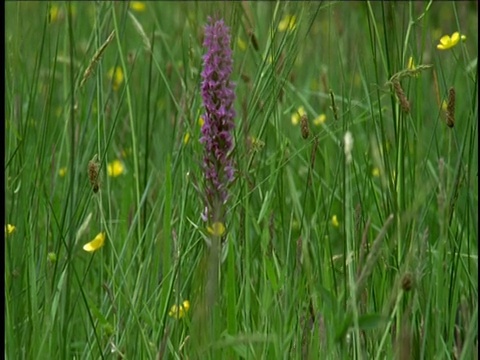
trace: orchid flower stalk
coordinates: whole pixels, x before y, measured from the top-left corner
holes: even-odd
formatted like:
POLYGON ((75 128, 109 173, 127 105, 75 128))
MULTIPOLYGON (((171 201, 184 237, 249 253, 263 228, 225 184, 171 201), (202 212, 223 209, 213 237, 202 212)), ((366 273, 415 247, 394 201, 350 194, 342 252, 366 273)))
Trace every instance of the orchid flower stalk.
POLYGON ((230 46, 231 41, 229 28, 225 24, 223 20, 216 20, 209 18, 205 30, 204 45, 206 52, 203 58, 203 65, 201 91, 205 112, 203 116, 204 122, 201 130, 202 134, 200 141, 204 146, 203 166, 205 183, 205 208, 202 214, 203 221, 211 222, 222 221, 224 205, 229 198, 228 187, 233 180, 234 170, 233 162, 230 155, 233 145, 232 132, 234 128, 234 118, 236 114, 233 106, 235 98, 234 89, 235 85, 230 79, 232 71, 232 52, 230 46))

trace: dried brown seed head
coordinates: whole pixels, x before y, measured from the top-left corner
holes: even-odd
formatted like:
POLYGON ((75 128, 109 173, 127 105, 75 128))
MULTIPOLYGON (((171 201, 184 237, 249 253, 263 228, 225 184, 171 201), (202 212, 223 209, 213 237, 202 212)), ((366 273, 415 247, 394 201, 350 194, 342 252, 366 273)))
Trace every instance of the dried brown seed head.
POLYGON ((308 122, 308 118, 306 114, 303 114, 301 117, 301 133, 303 138, 306 139, 309 137, 310 132, 308 122))
POLYGON ((408 114, 410 111, 410 104, 403 90, 399 81, 394 79, 393 84, 394 90, 396 95, 399 100, 401 107, 403 111, 404 112, 408 114))
POLYGON ((98 160, 98 156, 97 154, 89 161, 88 166, 88 175, 90 183, 92 187, 93 192, 96 193, 98 192, 100 187, 100 183, 99 174, 100 164, 98 160))
POLYGON ((452 86, 449 90, 449 94, 448 99, 446 114, 446 120, 447 126, 451 128, 454 127, 455 121, 455 103, 456 95, 455 90, 452 86))
POLYGON ((401 282, 401 286, 403 290, 407 292, 411 290, 413 288, 414 284, 414 277, 412 273, 408 272, 406 272, 403 276, 401 282))

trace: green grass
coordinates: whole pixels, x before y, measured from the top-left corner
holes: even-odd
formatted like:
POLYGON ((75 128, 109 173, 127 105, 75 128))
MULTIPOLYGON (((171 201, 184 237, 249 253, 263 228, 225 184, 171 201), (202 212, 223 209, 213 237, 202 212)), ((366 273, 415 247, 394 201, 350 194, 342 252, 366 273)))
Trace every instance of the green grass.
POLYGON ((15 225, 15 231, 5 235, 5 358, 10 359, 186 358, 193 359, 474 359, 478 350, 478 120, 478 17, 475 2, 160 2, 145 2, 146 12, 129 9, 127 2, 6 2, 5 224, 15 225), (203 29, 209 15, 221 16, 231 29, 236 89, 236 120, 234 158, 237 170, 226 212, 226 240, 221 249, 219 266, 213 265, 207 225, 201 220, 203 182, 199 119, 203 111, 200 91, 203 29), (442 104, 452 86, 456 91, 455 127, 448 127, 442 104), (449 50, 437 50, 440 37, 458 31, 468 37, 449 50), (411 112, 404 112, 389 80, 398 73, 411 112), (300 124, 292 124, 291 118, 302 105, 309 119, 309 138, 303 139, 300 124), (99 161, 99 192, 94 192, 88 176, 89 161, 97 154, 99 161), (105 246, 89 254, 81 248, 101 232, 106 232, 105 246), (86 68, 113 30, 115 35, 94 64, 93 71, 80 87, 86 68), (172 306, 188 300, 191 306, 181 320, 168 316, 172 306), (108 176, 107 165, 118 158, 124 166, 121 176, 108 176), (353 135, 352 161, 347 161, 343 138, 348 131, 353 135), (288 15, 295 15, 295 28, 280 32, 278 25, 288 15), (107 72, 115 67, 122 68, 123 80, 116 85, 107 72), (416 73, 405 72, 410 56, 416 66, 427 65, 416 73), (318 125, 313 120, 325 113, 326 121, 318 125))

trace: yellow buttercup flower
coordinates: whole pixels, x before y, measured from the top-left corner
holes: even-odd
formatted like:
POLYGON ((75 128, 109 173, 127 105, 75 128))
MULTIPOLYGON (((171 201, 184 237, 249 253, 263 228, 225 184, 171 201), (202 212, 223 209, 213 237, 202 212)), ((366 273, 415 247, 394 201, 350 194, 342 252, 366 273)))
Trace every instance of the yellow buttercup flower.
POLYGON ((121 67, 117 67, 113 68, 113 67, 108 71, 107 76, 112 82, 112 87, 114 91, 117 91, 124 80, 124 75, 122 70, 121 67))
POLYGON ((146 10, 146 6, 144 2, 140 1, 131 1, 129 7, 133 10, 138 12, 142 12, 146 10))
POLYGON ((306 112, 303 106, 300 106, 297 110, 296 112, 291 115, 291 121, 293 125, 297 125, 300 121, 301 117, 304 115, 306 115, 306 112))
POLYGON ((224 234, 226 229, 225 228, 224 224, 221 222, 214 222, 212 225, 207 228, 207 230, 211 235, 216 236, 221 236, 224 234))
POLYGON ((325 114, 321 114, 319 115, 313 120, 313 124, 317 126, 321 125, 321 124, 325 123, 326 119, 326 115, 325 114))
POLYGON ((296 27, 296 16, 294 15, 285 15, 278 25, 278 30, 281 32, 283 32, 287 30, 290 31, 294 30, 296 27))
POLYGON ((374 167, 372 170, 372 175, 375 177, 379 177, 380 175, 380 171, 378 167, 374 167))
POLYGON ((440 38, 440 42, 437 46, 437 49, 442 50, 446 50, 451 48, 458 44, 459 40, 465 41, 467 36, 463 35, 459 35, 461 34, 459 32, 455 32, 451 35, 453 36, 445 35, 440 38))
POLYGON ((107 165, 107 170, 108 176, 113 177, 117 177, 125 172, 125 168, 123 164, 120 160, 114 160, 107 165))
POLYGON ((186 132, 185 136, 184 134, 183 143, 186 145, 189 141, 190 137, 190 133, 188 132, 186 132))
POLYGON ((83 246, 83 250, 87 251, 88 252, 93 252, 99 249, 104 245, 105 239, 105 234, 106 233, 102 232, 98 234, 97 235, 92 241, 91 241, 83 246))
POLYGON ((49 252, 47 255, 47 260, 51 263, 55 263, 57 261, 57 257, 56 253, 52 252, 49 252))
POLYGON ((241 51, 245 51, 247 48, 247 43, 240 37, 237 38, 237 43, 238 47, 241 51))
POLYGON ((67 171, 67 167, 63 167, 59 169, 59 175, 60 177, 64 177, 66 175, 67 171))
POLYGON ((184 317, 188 311, 190 307, 190 301, 186 300, 180 305, 173 305, 170 310, 168 315, 176 319, 180 319, 184 317))
POLYGON ((8 235, 12 234, 16 229, 16 227, 14 225, 8 224, 6 225, 5 226, 5 233, 8 235))
POLYGON ((200 127, 202 127, 205 121, 203 117, 201 115, 198 120, 198 123, 200 127))
POLYGON ((50 8, 49 13, 49 21, 50 23, 54 23, 58 21, 63 19, 63 13, 61 9, 56 5, 52 5, 50 8))
POLYGON ((442 105, 442 107, 441 105, 443 111, 447 111, 448 105, 447 100, 443 100, 442 105))
POLYGON ((333 226, 335 227, 339 227, 339 222, 337 216, 338 215, 334 215, 333 214, 332 219, 331 221, 333 226))

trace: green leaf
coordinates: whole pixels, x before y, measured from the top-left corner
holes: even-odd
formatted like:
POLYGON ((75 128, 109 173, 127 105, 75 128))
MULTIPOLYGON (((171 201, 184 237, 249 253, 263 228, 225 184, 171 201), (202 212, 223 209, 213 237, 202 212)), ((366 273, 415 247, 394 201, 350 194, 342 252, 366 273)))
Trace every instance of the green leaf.
POLYGON ((376 328, 383 327, 386 323, 388 318, 380 314, 366 314, 364 315, 359 316, 359 328, 363 330, 371 330, 376 328))

